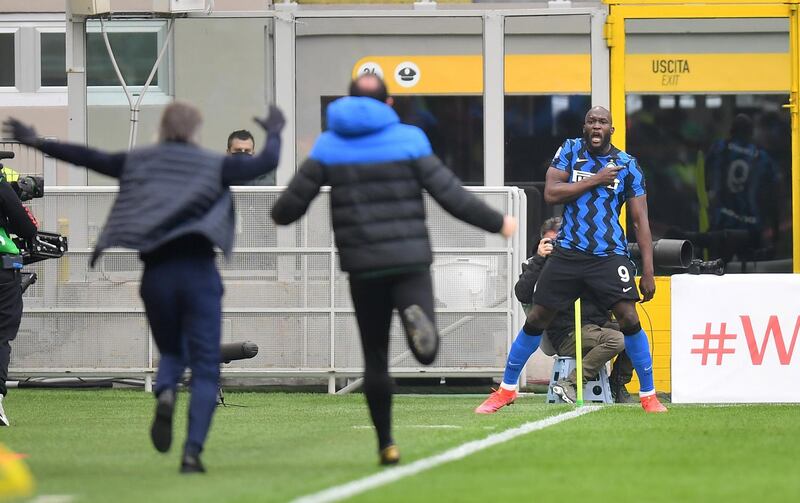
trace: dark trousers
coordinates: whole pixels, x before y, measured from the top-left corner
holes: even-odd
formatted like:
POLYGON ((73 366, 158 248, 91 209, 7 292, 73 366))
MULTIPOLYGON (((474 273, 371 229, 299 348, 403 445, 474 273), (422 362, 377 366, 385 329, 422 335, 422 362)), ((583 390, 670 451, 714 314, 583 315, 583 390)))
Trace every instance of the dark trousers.
POLYGON ((623 385, 629 383, 632 379, 634 368, 631 360, 626 351, 622 351, 617 357, 614 363, 610 377, 611 382, 617 382, 623 385))
POLYGON ((0 274, 0 395, 7 395, 6 382, 10 360, 11 348, 9 343, 16 338, 22 315, 23 305, 19 271, 10 269, 1 269, 0 274))
POLYGON ((223 287, 213 256, 197 256, 181 257, 173 256, 145 264, 140 291, 155 341, 161 356, 156 382, 155 391, 157 395, 165 389, 175 389, 186 368, 190 368, 192 373, 188 428, 186 449, 200 453, 205 442, 215 408, 219 373, 221 328, 221 302, 223 287))
POLYGON ((392 315, 395 308, 402 313, 408 306, 419 305, 435 326, 432 283, 430 272, 424 271, 370 278, 350 277, 350 289, 359 327, 365 364, 364 375, 364 391, 372 419, 378 438, 379 450, 392 444, 391 421, 392 383, 388 373, 389 337, 392 315))

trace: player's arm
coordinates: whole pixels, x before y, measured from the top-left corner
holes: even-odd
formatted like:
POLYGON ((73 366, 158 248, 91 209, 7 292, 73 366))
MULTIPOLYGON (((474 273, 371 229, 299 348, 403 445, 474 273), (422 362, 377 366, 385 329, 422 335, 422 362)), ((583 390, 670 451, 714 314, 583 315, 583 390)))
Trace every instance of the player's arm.
POLYGON ((621 168, 620 166, 610 166, 602 168, 596 175, 584 178, 579 181, 570 183, 569 179, 570 175, 567 171, 558 168, 551 165, 546 174, 546 181, 544 195, 545 202, 550 205, 567 203, 576 199, 586 192, 599 186, 603 186, 612 184, 616 178, 621 168))
POLYGON ((654 296, 655 290, 652 237, 649 222, 646 195, 642 195, 628 199, 628 206, 632 219, 641 256, 642 270, 639 288, 643 298, 642 302, 647 302, 654 296))

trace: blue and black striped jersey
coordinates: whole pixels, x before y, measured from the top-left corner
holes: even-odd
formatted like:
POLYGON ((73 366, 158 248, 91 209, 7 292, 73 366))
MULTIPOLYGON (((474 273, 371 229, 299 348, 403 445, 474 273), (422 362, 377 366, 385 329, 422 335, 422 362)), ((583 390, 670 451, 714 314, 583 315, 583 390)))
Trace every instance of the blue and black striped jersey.
POLYGON ((608 154, 601 156, 590 154, 583 139, 567 139, 554 156, 551 167, 569 173, 569 184, 591 176, 609 164, 614 164, 622 167, 614 184, 609 186, 597 187, 582 194, 575 200, 564 205, 563 222, 558 238, 558 245, 564 248, 578 250, 598 256, 627 255, 627 243, 623 229, 619 221, 620 209, 625 200, 646 194, 644 176, 635 158, 620 150, 612 145, 608 154))
POLYGON ((771 190, 773 185, 779 182, 779 172, 767 152, 750 143, 731 140, 721 140, 712 145, 706 159, 706 171, 709 182, 709 193, 713 195, 711 209, 711 229, 760 229, 765 223, 760 211, 760 195, 771 190))

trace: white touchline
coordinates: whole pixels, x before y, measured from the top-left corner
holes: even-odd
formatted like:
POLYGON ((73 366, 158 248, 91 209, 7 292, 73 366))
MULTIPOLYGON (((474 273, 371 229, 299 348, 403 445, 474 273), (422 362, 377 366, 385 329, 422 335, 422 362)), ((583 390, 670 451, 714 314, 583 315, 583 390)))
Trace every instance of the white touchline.
POLYGON ((584 406, 571 411, 543 419, 526 423, 521 426, 490 435, 484 439, 472 441, 431 457, 421 459, 407 465, 387 469, 378 473, 296 499, 292 503, 325 503, 339 501, 356 495, 366 491, 430 469, 442 464, 460 459, 489 447, 503 443, 519 436, 551 426, 559 423, 600 409, 600 406, 584 406))
MULTIPOLYGON (((429 429, 460 429, 463 427, 456 425, 398 425, 393 427, 396 429, 399 428, 406 428, 429 429)), ((351 427, 354 429, 374 429, 374 426, 370 425, 355 425, 351 427)))
POLYGON ((72 503, 76 498, 72 495, 41 495, 30 501, 30 503, 72 503))

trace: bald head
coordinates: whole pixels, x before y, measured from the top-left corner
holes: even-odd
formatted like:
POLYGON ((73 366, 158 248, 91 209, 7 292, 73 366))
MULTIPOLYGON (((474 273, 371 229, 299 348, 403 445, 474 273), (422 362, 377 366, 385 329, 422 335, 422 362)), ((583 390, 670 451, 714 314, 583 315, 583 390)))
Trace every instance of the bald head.
POLYGON ((349 90, 349 96, 355 96, 370 97, 382 102, 387 103, 390 99, 386 85, 381 78, 374 74, 369 73, 361 75, 351 82, 349 90))
POLYGON ((587 113, 584 120, 588 120, 590 115, 594 116, 603 117, 608 120, 609 124, 613 124, 610 111, 605 108, 601 106, 593 106, 587 113))
POLYGON ((583 138, 590 152, 599 155, 605 155, 610 149, 610 140, 614 130, 612 125, 611 114, 606 108, 599 106, 595 106, 588 111, 585 117, 583 129, 583 138))

